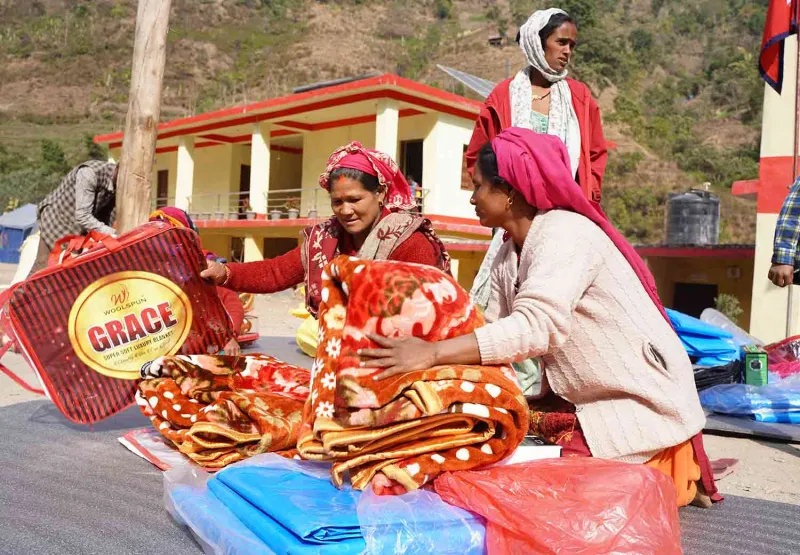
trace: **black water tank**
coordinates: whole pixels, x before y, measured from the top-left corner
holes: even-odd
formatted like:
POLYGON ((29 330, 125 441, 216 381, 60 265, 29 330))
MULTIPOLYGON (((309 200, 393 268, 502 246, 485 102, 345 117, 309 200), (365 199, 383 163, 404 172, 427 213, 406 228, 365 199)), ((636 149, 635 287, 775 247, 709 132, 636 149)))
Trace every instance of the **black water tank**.
POLYGON ((681 245, 717 245, 719 240, 720 199, 708 191, 696 190, 691 190, 684 193, 676 193, 670 194, 667 203, 666 239, 668 244, 681 245))

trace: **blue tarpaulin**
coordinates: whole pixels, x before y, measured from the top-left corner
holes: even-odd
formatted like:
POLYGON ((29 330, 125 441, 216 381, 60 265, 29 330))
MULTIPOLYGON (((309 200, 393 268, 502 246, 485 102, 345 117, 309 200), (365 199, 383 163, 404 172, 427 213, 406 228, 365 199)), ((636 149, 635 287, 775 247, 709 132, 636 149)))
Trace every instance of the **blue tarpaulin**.
POLYGON ((667 313, 673 326, 689 356, 696 366, 705 366, 710 367, 726 365, 735 360, 739 360, 741 356, 740 349, 733 340, 731 333, 695 318, 667 308, 667 313))
POLYGON ((23 243, 35 226, 37 218, 36 209, 36 205, 32 204, 27 204, 15 210, 6 213, 0 216, 0 262, 14 264, 19 263, 21 247, 23 243))

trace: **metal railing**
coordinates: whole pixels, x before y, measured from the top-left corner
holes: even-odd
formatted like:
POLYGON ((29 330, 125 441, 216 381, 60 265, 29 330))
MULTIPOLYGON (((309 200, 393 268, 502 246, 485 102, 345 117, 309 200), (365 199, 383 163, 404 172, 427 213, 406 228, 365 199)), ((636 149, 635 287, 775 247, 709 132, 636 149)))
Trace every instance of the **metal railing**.
MULTIPOLYGON (((316 219, 329 217, 332 213, 328 193, 320 188, 281 189, 268 191, 265 195, 266 217, 272 220, 304 218, 316 219)), ((189 198, 189 212, 192 218, 198 220, 222 220, 255 219, 256 215, 249 202, 250 196, 249 192, 232 192, 230 193, 201 193, 193 195, 189 198)), ((423 211, 424 201, 429 189, 418 189, 416 199, 419 213, 423 211)), ((174 202, 174 197, 166 199, 154 199, 154 207, 160 201, 174 202)))

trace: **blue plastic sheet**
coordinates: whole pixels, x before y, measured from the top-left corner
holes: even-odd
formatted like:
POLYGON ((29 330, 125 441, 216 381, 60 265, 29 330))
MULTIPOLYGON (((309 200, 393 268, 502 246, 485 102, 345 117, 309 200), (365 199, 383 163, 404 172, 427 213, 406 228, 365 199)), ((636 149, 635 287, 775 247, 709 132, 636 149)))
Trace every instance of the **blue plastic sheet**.
POLYGON ((684 332, 688 334, 713 338, 719 338, 732 339, 733 335, 727 331, 698 319, 671 309, 665 309, 668 315, 676 332, 684 332))
POLYGON ((275 555, 274 551, 270 549, 254 534, 215 496, 204 486, 200 487, 186 484, 177 484, 167 491, 167 508, 179 524, 188 526, 199 543, 206 553, 223 555, 275 555))
POLYGON ((213 477, 194 467, 173 468, 165 474, 165 492, 168 510, 177 520, 190 528, 208 554, 220 555, 265 554, 297 555, 334 553, 340 555, 367 553, 382 554, 401 553, 409 555, 437 552, 446 555, 477 555, 484 553, 485 525, 480 517, 445 503, 435 493, 424 491, 412 492, 402 496, 377 497, 370 491, 364 493, 348 489, 337 490, 330 482, 328 465, 290 460, 269 453, 230 466, 213 477))
POLYGON ((703 407, 714 412, 737 416, 749 416, 759 421, 768 422, 795 423, 800 422, 800 376, 793 376, 782 381, 764 386, 753 386, 742 384, 736 384, 718 385, 700 392, 700 400, 703 407))
POLYGON ((357 555, 364 550, 365 544, 359 525, 356 510, 358 499, 355 491, 347 489, 337 490, 328 479, 324 480, 281 468, 232 467, 222 471, 208 481, 208 488, 228 509, 268 546, 276 552, 294 555, 315 554, 357 555))
POLYGON ((741 356, 740 348, 734 340, 730 332, 687 315, 667 308, 667 314, 689 357, 692 358, 696 367, 707 367, 724 366, 735 360, 739 360, 741 356))

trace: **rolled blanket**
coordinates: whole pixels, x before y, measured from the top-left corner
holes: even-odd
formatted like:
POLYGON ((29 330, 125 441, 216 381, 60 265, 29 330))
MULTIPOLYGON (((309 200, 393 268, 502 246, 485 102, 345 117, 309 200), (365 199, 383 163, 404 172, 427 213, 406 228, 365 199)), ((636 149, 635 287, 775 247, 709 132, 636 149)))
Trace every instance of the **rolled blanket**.
POLYGON ((144 415, 149 417, 154 426, 182 452, 204 468, 219 468, 260 453, 273 452, 287 456, 294 456, 304 403, 308 396, 310 375, 308 370, 262 355, 232 357, 204 355, 162 357, 153 362, 147 374, 162 376, 142 381, 137 392, 137 402, 144 415))
POLYGON ((366 334, 371 333, 393 337, 416 336, 431 342, 467 334, 485 323, 466 292, 449 275, 429 266, 387 261, 366 261, 340 255, 329 264, 323 276, 319 320, 319 345, 312 371, 311 394, 305 408, 298 444, 299 453, 305 459, 333 461, 332 480, 338 486, 343 483, 343 474, 349 470, 353 488, 363 489, 379 472, 411 492, 443 472, 470 469, 494 463, 511 454, 523 439, 528 426, 528 408, 511 367, 469 365, 436 367, 376 381, 374 377, 380 370, 360 368, 357 350, 376 347, 366 334))

